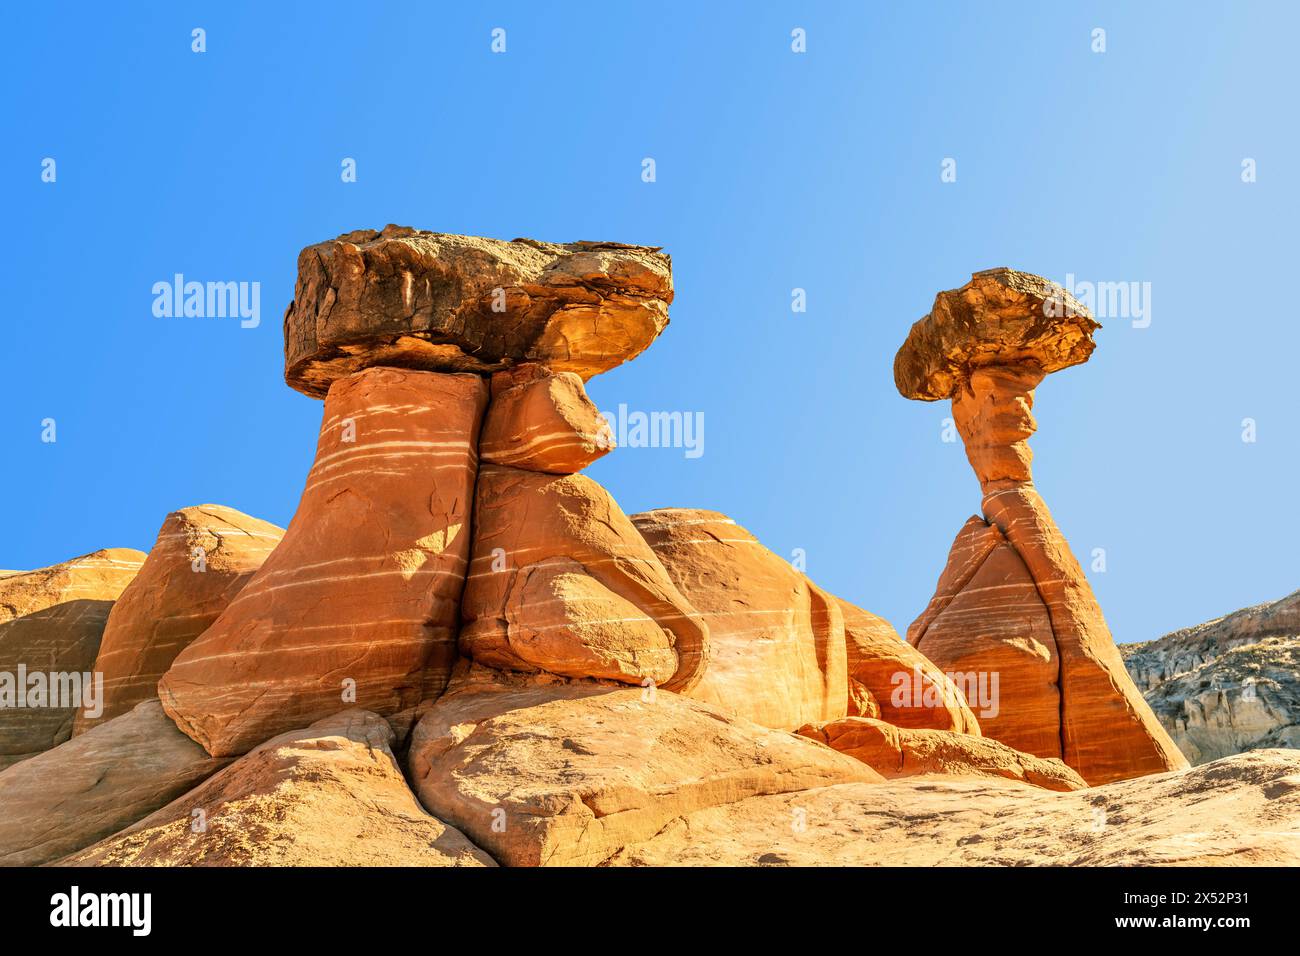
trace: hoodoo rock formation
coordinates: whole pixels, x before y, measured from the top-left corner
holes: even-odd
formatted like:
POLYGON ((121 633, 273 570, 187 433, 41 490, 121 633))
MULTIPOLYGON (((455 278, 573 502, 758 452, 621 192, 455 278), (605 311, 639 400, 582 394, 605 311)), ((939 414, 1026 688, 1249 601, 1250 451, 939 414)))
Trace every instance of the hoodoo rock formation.
POLYGON ((1060 757, 1092 785, 1188 765, 1130 680, 1086 578, 1033 484, 1028 439, 1036 428, 1032 413, 1034 389, 1046 374, 1086 361, 1095 346, 1091 335, 1099 326, 1079 302, 1049 280, 1004 268, 975 273, 967 286, 938 294, 931 312, 914 324, 895 361, 895 383, 904 397, 929 401, 951 398, 956 424, 983 492, 983 518, 971 518, 958 535, 931 603, 909 629, 908 641, 946 672, 984 671, 999 675, 999 715, 980 721, 984 734, 1040 757, 1060 757))
POLYGON ((285 535, 281 528, 226 507, 209 504, 181 509, 168 515, 140 571, 110 610, 93 670, 103 675, 103 699, 98 717, 78 713, 73 734, 81 734, 94 725, 131 711, 136 705, 157 696, 157 683, 179 654, 217 619, 285 535))
POLYGON ((895 364, 899 391, 922 400, 948 399, 984 493, 983 514, 962 527, 930 604, 902 641, 890 623, 823 590, 722 513, 671 507, 631 516, 583 469, 614 447, 609 427, 585 392, 585 380, 639 355, 665 328, 673 295, 670 258, 655 248, 606 243, 506 242, 387 226, 305 248, 284 326, 286 383, 325 402, 315 458, 287 531, 213 505, 170 514, 149 556, 107 551, 43 572, 1 574, 0 678, 21 667, 99 668, 109 691, 104 715, 86 714, 69 741, 73 711, 0 711, 0 762, 32 757, 0 773, 0 865, 608 865, 646 863, 983 863, 1300 861, 1300 756, 1268 750, 1191 772, 1126 675, 1085 578, 1031 483, 1032 393, 1045 374, 1086 360, 1096 323, 1047 280, 1001 269, 978 274, 914 327, 895 364), (1120 810, 1098 828, 1098 808, 1120 810))

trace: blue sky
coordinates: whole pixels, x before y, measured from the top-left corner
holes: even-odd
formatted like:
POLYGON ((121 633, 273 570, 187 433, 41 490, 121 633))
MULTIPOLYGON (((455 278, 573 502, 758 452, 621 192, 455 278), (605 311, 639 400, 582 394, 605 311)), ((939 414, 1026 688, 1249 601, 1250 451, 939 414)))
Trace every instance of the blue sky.
POLYGON ((904 628, 926 604, 953 537, 980 499, 960 445, 940 441, 947 405, 904 401, 892 386, 892 357, 937 291, 962 285, 972 271, 1005 264, 1062 280, 1150 283, 1150 326, 1105 317, 1092 361, 1049 378, 1037 391, 1036 482, 1081 560, 1104 547, 1106 572, 1089 574, 1118 641, 1144 639, 1300 588, 1295 314, 1274 296, 1296 275, 1298 9, 1288 4, 743 3, 447 4, 283 4, 29 5, 6 12, 3 44, 5 265, 4 373, 0 380, 0 568, 34 568, 105 546, 149 547, 167 511, 213 501, 286 525, 312 458, 322 406, 283 385, 281 320, 301 247, 349 230, 393 222, 457 234, 656 244, 672 254, 677 294, 669 329, 644 356, 589 383, 598 406, 704 413, 705 454, 688 459, 681 449, 621 448, 588 470, 631 512, 666 505, 726 511, 782 556, 803 548, 812 579, 904 628), (261 282, 261 325, 247 330, 231 319, 155 318, 151 287, 179 272, 197 280, 261 282), (357 183, 340 181, 342 158, 357 160, 357 183), (191 52, 192 28, 206 29, 207 52, 191 52), (807 53, 791 52, 792 29, 806 30, 807 53), (790 311, 794 287, 806 289, 807 312, 790 311), (506 53, 489 49, 495 27, 506 29, 506 53), (56 159, 56 182, 41 182, 43 158, 56 159), (943 159, 956 159, 957 181, 941 182, 943 159), (57 442, 41 441, 43 419, 56 420, 57 442), (656 182, 641 181, 643 158, 656 160, 656 182), (1092 52, 1094 28, 1106 30, 1106 52, 1092 52), (1241 181, 1245 158, 1255 159, 1257 182, 1241 181), (1256 442, 1241 441, 1244 418, 1255 419, 1256 442))

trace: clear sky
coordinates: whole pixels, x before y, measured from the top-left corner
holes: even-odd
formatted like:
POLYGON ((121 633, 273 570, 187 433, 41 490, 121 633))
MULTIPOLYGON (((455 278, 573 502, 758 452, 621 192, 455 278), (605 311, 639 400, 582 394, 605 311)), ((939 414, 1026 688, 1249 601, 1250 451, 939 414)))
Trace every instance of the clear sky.
POLYGON ((905 628, 927 602, 953 536, 980 500, 960 445, 941 441, 947 404, 904 401, 892 386, 892 357, 937 291, 962 285, 973 271, 1003 264, 1063 280, 1149 284, 1144 317, 1105 317, 1091 362, 1048 378, 1037 392, 1036 479, 1084 566, 1104 547, 1106 571, 1089 573, 1118 641, 1138 641, 1300 588, 1296 368, 1300 339, 1292 296, 1274 297, 1295 282, 1300 8, 1296 4, 654 3, 547 4, 317 3, 22 4, 6 11, 3 31, 5 298, 0 409, 0 568, 36 568, 108 545, 148 549, 168 510, 213 501, 286 525, 311 462, 322 406, 282 384, 282 323, 301 247, 353 229, 395 223, 457 234, 658 244, 672 254, 677 294, 666 334, 642 357, 589 383, 599 407, 704 413, 704 454, 689 459, 682 448, 621 448, 589 470, 629 511, 687 505, 726 511, 784 557, 802 548, 813 580, 905 628), (154 317, 152 286, 178 273, 202 281, 260 282, 262 321, 154 317), (792 289, 806 289, 807 312, 792 312, 792 289), (356 160, 357 182, 341 181, 343 159, 356 160), (206 30, 206 53, 192 52, 193 28, 206 30), (505 29, 506 52, 492 52, 492 29, 505 29), (794 29, 806 30, 806 53, 792 52, 794 29), (55 443, 42 441, 43 419, 56 421, 55 443), (43 159, 55 159, 55 182, 42 182, 43 159), (956 160, 956 182, 943 182, 943 160, 956 160), (642 181, 643 159, 655 160, 655 182, 642 181))

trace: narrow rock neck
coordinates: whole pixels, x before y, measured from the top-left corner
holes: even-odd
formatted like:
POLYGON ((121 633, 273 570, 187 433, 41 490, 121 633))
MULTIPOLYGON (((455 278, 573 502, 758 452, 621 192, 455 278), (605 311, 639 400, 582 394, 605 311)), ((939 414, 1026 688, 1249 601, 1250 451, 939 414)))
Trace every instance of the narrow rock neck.
POLYGON ((980 482, 984 494, 1019 484, 1032 484, 1032 453, 1027 440, 1036 432, 1036 423, 1032 415, 1033 390, 1045 375, 1037 365, 1023 364, 1008 366, 984 366, 973 370, 967 383, 953 396, 952 403, 955 424, 963 439, 968 459, 980 482))

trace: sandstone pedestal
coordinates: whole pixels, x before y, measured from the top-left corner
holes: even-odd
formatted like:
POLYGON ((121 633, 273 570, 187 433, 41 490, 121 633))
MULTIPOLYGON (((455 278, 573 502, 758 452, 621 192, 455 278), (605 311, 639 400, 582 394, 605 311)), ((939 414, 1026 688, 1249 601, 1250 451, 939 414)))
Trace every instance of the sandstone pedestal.
POLYGON ((215 755, 239 755, 267 739, 353 705, 385 715, 401 711, 442 690, 454 657, 458 610, 468 554, 478 428, 487 398, 487 386, 480 376, 375 368, 335 381, 327 397, 316 457, 300 505, 280 545, 214 624, 178 656, 158 686, 162 703, 179 727, 215 755))

